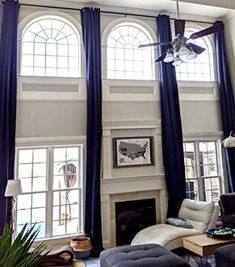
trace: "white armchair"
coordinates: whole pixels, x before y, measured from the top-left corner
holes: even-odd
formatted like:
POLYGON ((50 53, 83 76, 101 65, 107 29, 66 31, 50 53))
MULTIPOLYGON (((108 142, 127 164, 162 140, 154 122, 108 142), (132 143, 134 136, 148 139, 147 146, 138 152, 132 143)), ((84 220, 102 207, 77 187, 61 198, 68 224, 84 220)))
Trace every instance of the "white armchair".
POLYGON ((159 224, 151 226, 140 231, 136 235, 132 241, 131 245, 145 244, 152 243, 158 244, 170 250, 177 248, 182 247, 182 237, 201 234, 204 233, 208 229, 214 227, 219 213, 219 207, 212 202, 208 202, 198 201, 188 199, 184 199, 184 200, 179 211, 179 217, 184 218, 192 224, 193 228, 189 229, 189 228, 178 227, 168 224, 159 224))

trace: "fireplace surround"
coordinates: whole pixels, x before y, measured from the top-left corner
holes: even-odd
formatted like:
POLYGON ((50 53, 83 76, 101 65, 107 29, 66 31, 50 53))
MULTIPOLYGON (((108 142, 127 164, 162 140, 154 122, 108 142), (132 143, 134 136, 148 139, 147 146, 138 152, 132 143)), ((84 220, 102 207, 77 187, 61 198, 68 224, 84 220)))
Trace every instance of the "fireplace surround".
POLYGON ((109 196, 110 220, 109 230, 110 236, 110 242, 108 246, 108 247, 112 247, 117 246, 116 227, 116 203, 131 201, 142 200, 154 199, 155 205, 156 223, 161 223, 164 219, 165 214, 164 214, 162 206, 163 206, 161 194, 160 190, 147 190, 149 191, 128 192, 127 193, 111 194, 109 196))

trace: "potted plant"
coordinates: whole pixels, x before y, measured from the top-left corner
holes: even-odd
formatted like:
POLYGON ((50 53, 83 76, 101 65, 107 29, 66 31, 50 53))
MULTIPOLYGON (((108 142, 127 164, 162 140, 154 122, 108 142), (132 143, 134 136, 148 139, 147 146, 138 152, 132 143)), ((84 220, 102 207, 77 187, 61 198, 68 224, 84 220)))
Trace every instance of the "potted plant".
POLYGON ((45 243, 42 243, 31 251, 29 251, 39 232, 39 228, 35 229, 35 224, 30 229, 26 223, 20 232, 12 243, 12 233, 8 225, 4 227, 3 234, 0 238, 0 267, 34 267, 39 266, 46 254, 42 252, 46 249, 45 243))

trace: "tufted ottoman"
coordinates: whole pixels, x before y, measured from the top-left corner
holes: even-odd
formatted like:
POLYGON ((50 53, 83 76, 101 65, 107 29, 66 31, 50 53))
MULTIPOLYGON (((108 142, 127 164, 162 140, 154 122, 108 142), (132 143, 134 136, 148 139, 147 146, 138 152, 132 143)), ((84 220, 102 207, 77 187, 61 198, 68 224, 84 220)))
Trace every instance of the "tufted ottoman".
POLYGON ((226 245, 219 248, 215 250, 215 257, 216 267, 235 267, 235 245, 233 244, 229 244, 231 245, 226 245))
POLYGON ((157 244, 148 244, 144 245, 140 245, 120 247, 109 249, 102 252, 100 256, 100 267, 159 267, 190 267, 190 265, 178 256, 157 244))

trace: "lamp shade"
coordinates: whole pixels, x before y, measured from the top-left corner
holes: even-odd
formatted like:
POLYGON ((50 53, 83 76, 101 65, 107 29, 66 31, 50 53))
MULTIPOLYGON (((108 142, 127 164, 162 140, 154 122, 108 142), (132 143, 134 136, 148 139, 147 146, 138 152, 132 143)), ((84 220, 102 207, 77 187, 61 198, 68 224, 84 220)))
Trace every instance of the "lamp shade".
POLYGON ((233 133, 231 130, 229 137, 225 138, 222 142, 223 143, 221 143, 224 147, 229 148, 235 147, 235 136, 234 138, 233 133))
POLYGON ((21 182, 18 178, 18 180, 8 180, 8 181, 5 192, 5 197, 9 197, 16 196, 22 194, 22 191, 21 182))

